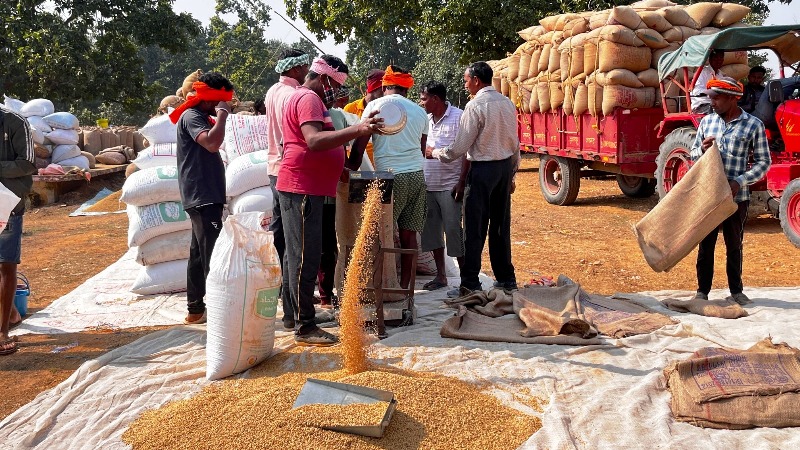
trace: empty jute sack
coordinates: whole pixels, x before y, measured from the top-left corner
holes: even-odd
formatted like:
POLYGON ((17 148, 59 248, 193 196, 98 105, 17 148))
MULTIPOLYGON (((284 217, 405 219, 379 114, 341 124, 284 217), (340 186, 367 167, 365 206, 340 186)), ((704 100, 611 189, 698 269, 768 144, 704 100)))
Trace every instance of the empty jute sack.
POLYGON ((685 257, 712 231, 737 210, 737 204, 734 202, 718 148, 714 143, 686 174, 650 212, 635 225, 634 230, 645 259, 652 269, 657 272, 667 271, 672 268, 685 257))
POLYGON ((800 351, 785 344, 773 344, 770 339, 764 339, 747 350, 704 348, 697 351, 689 359, 673 363, 664 370, 667 386, 672 395, 671 408, 676 420, 703 427, 729 429, 742 429, 758 427, 800 427, 800 409, 796 406, 800 398, 800 351))
POLYGON ((672 298, 668 298, 660 302, 670 310, 681 312, 686 312, 709 317, 714 317, 728 319, 735 319, 748 316, 748 312, 738 304, 732 300, 728 299, 720 300, 706 300, 694 299, 686 301, 672 298))

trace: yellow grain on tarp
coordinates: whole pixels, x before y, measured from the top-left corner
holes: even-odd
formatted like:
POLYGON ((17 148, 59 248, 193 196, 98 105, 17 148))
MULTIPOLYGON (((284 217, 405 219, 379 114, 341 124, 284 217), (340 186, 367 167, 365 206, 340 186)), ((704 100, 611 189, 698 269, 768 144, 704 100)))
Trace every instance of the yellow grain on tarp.
POLYGON ((120 200, 122 193, 121 189, 118 191, 114 192, 96 203, 85 210, 87 212, 113 212, 125 209, 125 204, 120 200))
POLYGON ((287 449, 394 449, 458 449, 463 450, 516 449, 541 427, 540 419, 504 405, 496 398, 483 392, 477 386, 444 376, 394 370, 365 372, 348 376, 342 368, 341 357, 335 348, 295 348, 271 358, 251 370, 248 379, 226 380, 207 387, 199 394, 191 398, 171 403, 157 410, 146 412, 123 434, 122 439, 135 450, 166 449, 287 449), (398 403, 397 407, 383 438, 372 438, 325 430, 304 424, 294 416, 291 408, 307 377, 354 384, 393 392, 398 403))
POLYGON ((362 313, 362 301, 365 297, 364 288, 371 282, 374 253, 374 248, 378 236, 382 210, 380 184, 377 180, 369 186, 362 212, 361 226, 351 253, 351 257, 346 273, 343 288, 343 295, 340 308, 340 337, 345 369, 350 373, 357 373, 367 370, 366 348, 367 344, 362 313))

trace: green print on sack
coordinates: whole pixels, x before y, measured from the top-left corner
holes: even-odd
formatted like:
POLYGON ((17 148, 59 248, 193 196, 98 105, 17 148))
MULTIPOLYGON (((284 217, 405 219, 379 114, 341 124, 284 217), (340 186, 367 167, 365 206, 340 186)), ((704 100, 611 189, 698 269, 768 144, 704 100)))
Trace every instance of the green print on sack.
POLYGON ((158 178, 163 180, 172 179, 178 179, 178 174, 177 167, 163 166, 165 167, 157 167, 156 172, 158 178))
POLYGON ((163 203, 159 203, 158 206, 163 221, 168 223, 173 222, 178 222, 187 220, 187 216, 180 203, 176 202, 165 202, 163 203))
POLYGON ((267 288, 256 291, 256 296, 255 311, 256 315, 267 319, 276 317, 277 311, 277 307, 280 288, 267 288))
POLYGON ((265 153, 266 152, 255 152, 249 154, 250 161, 254 164, 260 164, 267 163, 268 159, 265 153))

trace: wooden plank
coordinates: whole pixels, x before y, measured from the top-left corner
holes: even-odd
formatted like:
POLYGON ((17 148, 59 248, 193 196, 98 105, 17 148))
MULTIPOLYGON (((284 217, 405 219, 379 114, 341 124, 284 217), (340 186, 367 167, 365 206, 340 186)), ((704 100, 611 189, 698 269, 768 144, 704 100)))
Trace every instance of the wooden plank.
MULTIPOLYGON (((34 175, 33 178, 34 183, 38 182, 51 183, 85 180, 87 178, 82 174, 68 174, 66 175, 34 175)), ((129 164, 114 165, 97 164, 95 168, 87 171, 89 173, 91 178, 93 178, 117 172, 124 172, 129 164)))

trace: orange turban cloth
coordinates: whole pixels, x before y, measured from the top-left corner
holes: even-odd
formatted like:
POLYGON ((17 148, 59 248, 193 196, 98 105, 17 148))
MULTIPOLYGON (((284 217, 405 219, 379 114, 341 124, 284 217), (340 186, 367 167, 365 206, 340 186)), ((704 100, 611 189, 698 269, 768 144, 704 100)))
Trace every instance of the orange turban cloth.
POLYGON ((169 114, 170 119, 172 123, 176 124, 185 110, 196 106, 203 101, 212 101, 219 102, 224 101, 228 102, 232 100, 234 92, 222 89, 215 89, 210 87, 204 82, 193 82, 192 87, 195 91, 194 95, 189 94, 185 102, 169 114))
POLYGON ((739 97, 743 95, 744 88, 741 83, 738 82, 731 79, 726 79, 710 79, 707 83, 705 88, 717 93, 727 94, 739 97))
POLYGON ((394 72, 391 66, 388 66, 382 79, 382 86, 399 86, 406 89, 410 89, 414 84, 414 80, 411 74, 394 72))

